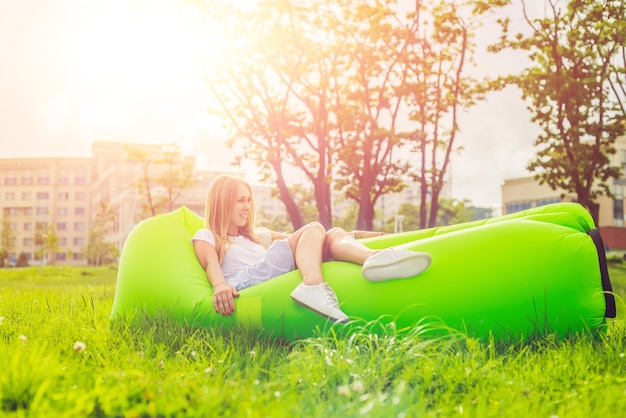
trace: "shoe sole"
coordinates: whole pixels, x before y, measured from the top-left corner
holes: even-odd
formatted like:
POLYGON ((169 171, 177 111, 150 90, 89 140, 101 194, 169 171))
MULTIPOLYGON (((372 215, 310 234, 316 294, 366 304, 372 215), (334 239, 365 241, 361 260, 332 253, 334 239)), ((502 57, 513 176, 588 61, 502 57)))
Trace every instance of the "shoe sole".
POLYGON ((292 299, 300 305, 309 310, 314 312, 323 317, 331 321, 332 322, 343 324, 349 322, 349 318, 335 318, 330 315, 329 315, 311 307, 301 302, 292 296, 291 297, 292 299))
POLYGON ((419 275, 429 267, 432 261, 430 254, 417 252, 395 260, 383 264, 375 263, 363 267, 362 272, 365 279, 376 282, 397 279, 409 278, 419 275))

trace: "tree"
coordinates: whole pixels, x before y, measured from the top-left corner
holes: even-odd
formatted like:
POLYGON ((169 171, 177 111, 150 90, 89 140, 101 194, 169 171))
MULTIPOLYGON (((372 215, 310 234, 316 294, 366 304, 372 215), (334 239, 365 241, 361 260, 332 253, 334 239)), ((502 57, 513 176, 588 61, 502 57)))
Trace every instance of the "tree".
POLYGON ((406 82, 408 70, 406 64, 408 46, 419 28, 413 21, 406 25, 401 18, 395 1, 353 2, 342 2, 343 12, 329 21, 329 29, 342 52, 341 81, 338 85, 334 109, 338 122, 337 163, 339 176, 336 180, 337 188, 345 191, 346 197, 354 201, 358 207, 356 229, 373 230, 374 206, 382 195, 400 191, 406 187, 402 177, 409 169, 408 161, 398 152, 408 137, 401 134, 400 124, 404 115, 404 101, 407 90, 400 88, 406 82))
POLYGON ((409 54, 404 63, 408 72, 407 82, 400 87, 408 92, 409 117, 413 127, 409 133, 417 161, 412 165, 417 169, 412 173, 415 180, 420 183, 420 197, 419 224, 420 228, 433 227, 438 223, 439 197, 444 185, 452 154, 460 149, 457 144, 457 135, 460 129, 459 116, 462 110, 467 109, 483 98, 490 86, 486 80, 479 80, 467 74, 472 64, 476 47, 474 37, 483 20, 482 16, 503 4, 498 0, 482 2, 470 1, 416 2, 415 7, 409 14, 413 25, 419 28, 408 48, 409 54))
POLYGON ((512 75, 502 79, 503 84, 518 85, 532 115, 532 120, 544 130, 535 141, 538 151, 535 159, 529 163, 528 168, 542 184, 547 184, 553 189, 576 194, 579 203, 585 206, 597 222, 599 206, 596 200, 601 195, 612 195, 610 180, 620 177, 620 168, 610 165, 610 155, 615 153, 614 143, 616 138, 624 133, 626 92, 624 80, 626 68, 626 4, 621 0, 570 0, 564 8, 555 0, 547 0, 546 16, 538 18, 530 17, 522 0, 524 19, 530 30, 529 34, 509 34, 509 19, 501 19, 503 34, 500 42, 490 49, 495 52, 508 48, 525 51, 533 64, 518 75, 512 75))
POLYGON ((301 227, 305 222, 293 196, 289 192, 289 166, 298 169, 313 185, 319 221, 329 227, 332 219, 331 202, 331 163, 333 148, 331 144, 332 115, 328 111, 334 75, 333 52, 319 42, 311 39, 311 31, 319 32, 312 19, 310 3, 291 4, 287 1, 265 0, 256 3, 256 7, 245 11, 227 7, 221 2, 208 8, 211 15, 222 9, 222 20, 229 23, 222 27, 228 38, 238 39, 239 49, 230 52, 227 58, 221 57, 213 63, 215 71, 206 79, 220 106, 213 111, 224 118, 230 146, 242 144, 243 157, 254 160, 260 168, 263 180, 273 178, 277 185, 280 199, 284 204, 294 229, 301 227))
POLYGON ((284 0, 262 0, 246 11, 206 1, 207 12, 220 16, 219 27, 223 37, 236 40, 238 49, 229 51, 228 56, 216 56, 212 73, 206 77, 219 105, 214 111, 224 118, 230 146, 242 143, 243 155, 257 162, 265 179, 274 178, 294 228, 301 226, 304 222, 298 206, 289 191, 287 167, 295 168, 307 178, 313 187, 318 220, 327 227, 332 225, 332 189, 341 189, 358 204, 361 227, 371 226, 374 205, 381 194, 400 190, 402 186, 399 173, 407 169, 407 164, 391 152, 401 144, 402 137, 398 135, 396 121, 399 116, 400 99, 393 96, 393 86, 402 81, 397 55, 401 53, 407 34, 395 17, 391 1, 360 2, 319 0, 292 2, 284 0))
POLYGON ((53 264, 55 259, 54 255, 59 251, 59 238, 56 232, 54 225, 49 225, 44 222, 35 222, 34 241, 35 245, 39 248, 35 253, 35 257, 41 259, 44 264, 48 263, 53 264))
MULTIPOLYGON (((460 201, 455 199, 439 199, 439 207, 438 216, 432 227, 452 225, 471 221, 476 219, 476 214, 474 209, 468 205, 469 201, 465 200, 460 201)), ((404 231, 408 231, 422 229, 421 224, 421 220, 419 214, 421 210, 420 205, 415 205, 408 203, 403 203, 398 209, 397 215, 403 217, 402 226, 404 231)), ((385 232, 394 232, 395 215, 386 219, 385 226, 385 232)))
POLYGON ((7 217, 2 217, 2 227, 0 233, 0 260, 1 266, 5 266, 9 255, 11 253, 15 246, 16 233, 13 229, 9 220, 7 217))
POLYGON ((193 160, 182 156, 178 145, 170 144, 162 147, 160 154, 156 155, 144 149, 127 145, 126 150, 129 160, 137 163, 141 171, 139 177, 135 182, 135 186, 141 198, 141 207, 139 215, 142 219, 175 209, 175 205, 182 192, 194 186, 194 165, 193 160))
POLYGON ((106 236, 113 232, 117 223, 118 215, 114 208, 102 200, 99 205, 89 236, 89 241, 85 250, 85 254, 89 264, 99 266, 105 264, 114 262, 119 255, 119 248, 113 243, 106 241, 106 236))

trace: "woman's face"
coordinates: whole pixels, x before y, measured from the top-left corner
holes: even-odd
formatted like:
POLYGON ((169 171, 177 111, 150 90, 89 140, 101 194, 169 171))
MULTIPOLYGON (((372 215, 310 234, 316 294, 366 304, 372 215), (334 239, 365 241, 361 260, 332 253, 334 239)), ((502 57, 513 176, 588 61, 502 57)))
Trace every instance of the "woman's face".
POLYGON ((239 228, 247 224, 252 197, 247 187, 243 184, 239 184, 237 190, 235 200, 231 212, 228 230, 228 234, 234 236, 239 235, 239 228))

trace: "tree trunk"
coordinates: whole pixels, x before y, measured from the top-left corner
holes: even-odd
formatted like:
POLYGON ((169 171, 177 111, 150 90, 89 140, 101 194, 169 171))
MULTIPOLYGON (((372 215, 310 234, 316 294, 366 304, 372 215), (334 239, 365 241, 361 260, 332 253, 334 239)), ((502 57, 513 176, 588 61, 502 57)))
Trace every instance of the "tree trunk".
POLYGON ((282 201, 285 206, 288 216, 295 231, 304 225, 301 213, 292 196, 289 191, 280 166, 280 162, 270 162, 277 176, 276 183, 278 187, 280 200, 282 201))

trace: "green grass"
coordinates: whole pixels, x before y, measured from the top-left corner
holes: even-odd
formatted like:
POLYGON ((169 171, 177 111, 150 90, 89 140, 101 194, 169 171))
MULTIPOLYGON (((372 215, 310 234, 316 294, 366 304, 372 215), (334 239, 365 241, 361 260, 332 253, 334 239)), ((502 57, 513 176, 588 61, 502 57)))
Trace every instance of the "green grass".
POLYGON ((164 416, 337 417, 498 416, 571 417, 612 416, 626 409, 626 327, 622 317, 626 284, 626 264, 613 260, 609 267, 618 299, 618 318, 611 323, 608 334, 599 340, 585 335, 558 340, 550 335, 524 342, 482 341, 458 335, 435 339, 422 337, 419 330, 401 338, 394 336, 392 328, 384 335, 357 334, 347 338, 322 337, 292 343, 262 339, 250 332, 189 328, 161 319, 146 320, 134 325, 110 324, 109 317, 114 294, 115 268, 88 269, 55 267, 0 270, 0 352, 0 416, 30 417, 67 416, 164 416), (86 350, 73 349, 77 341, 85 344, 86 350))

